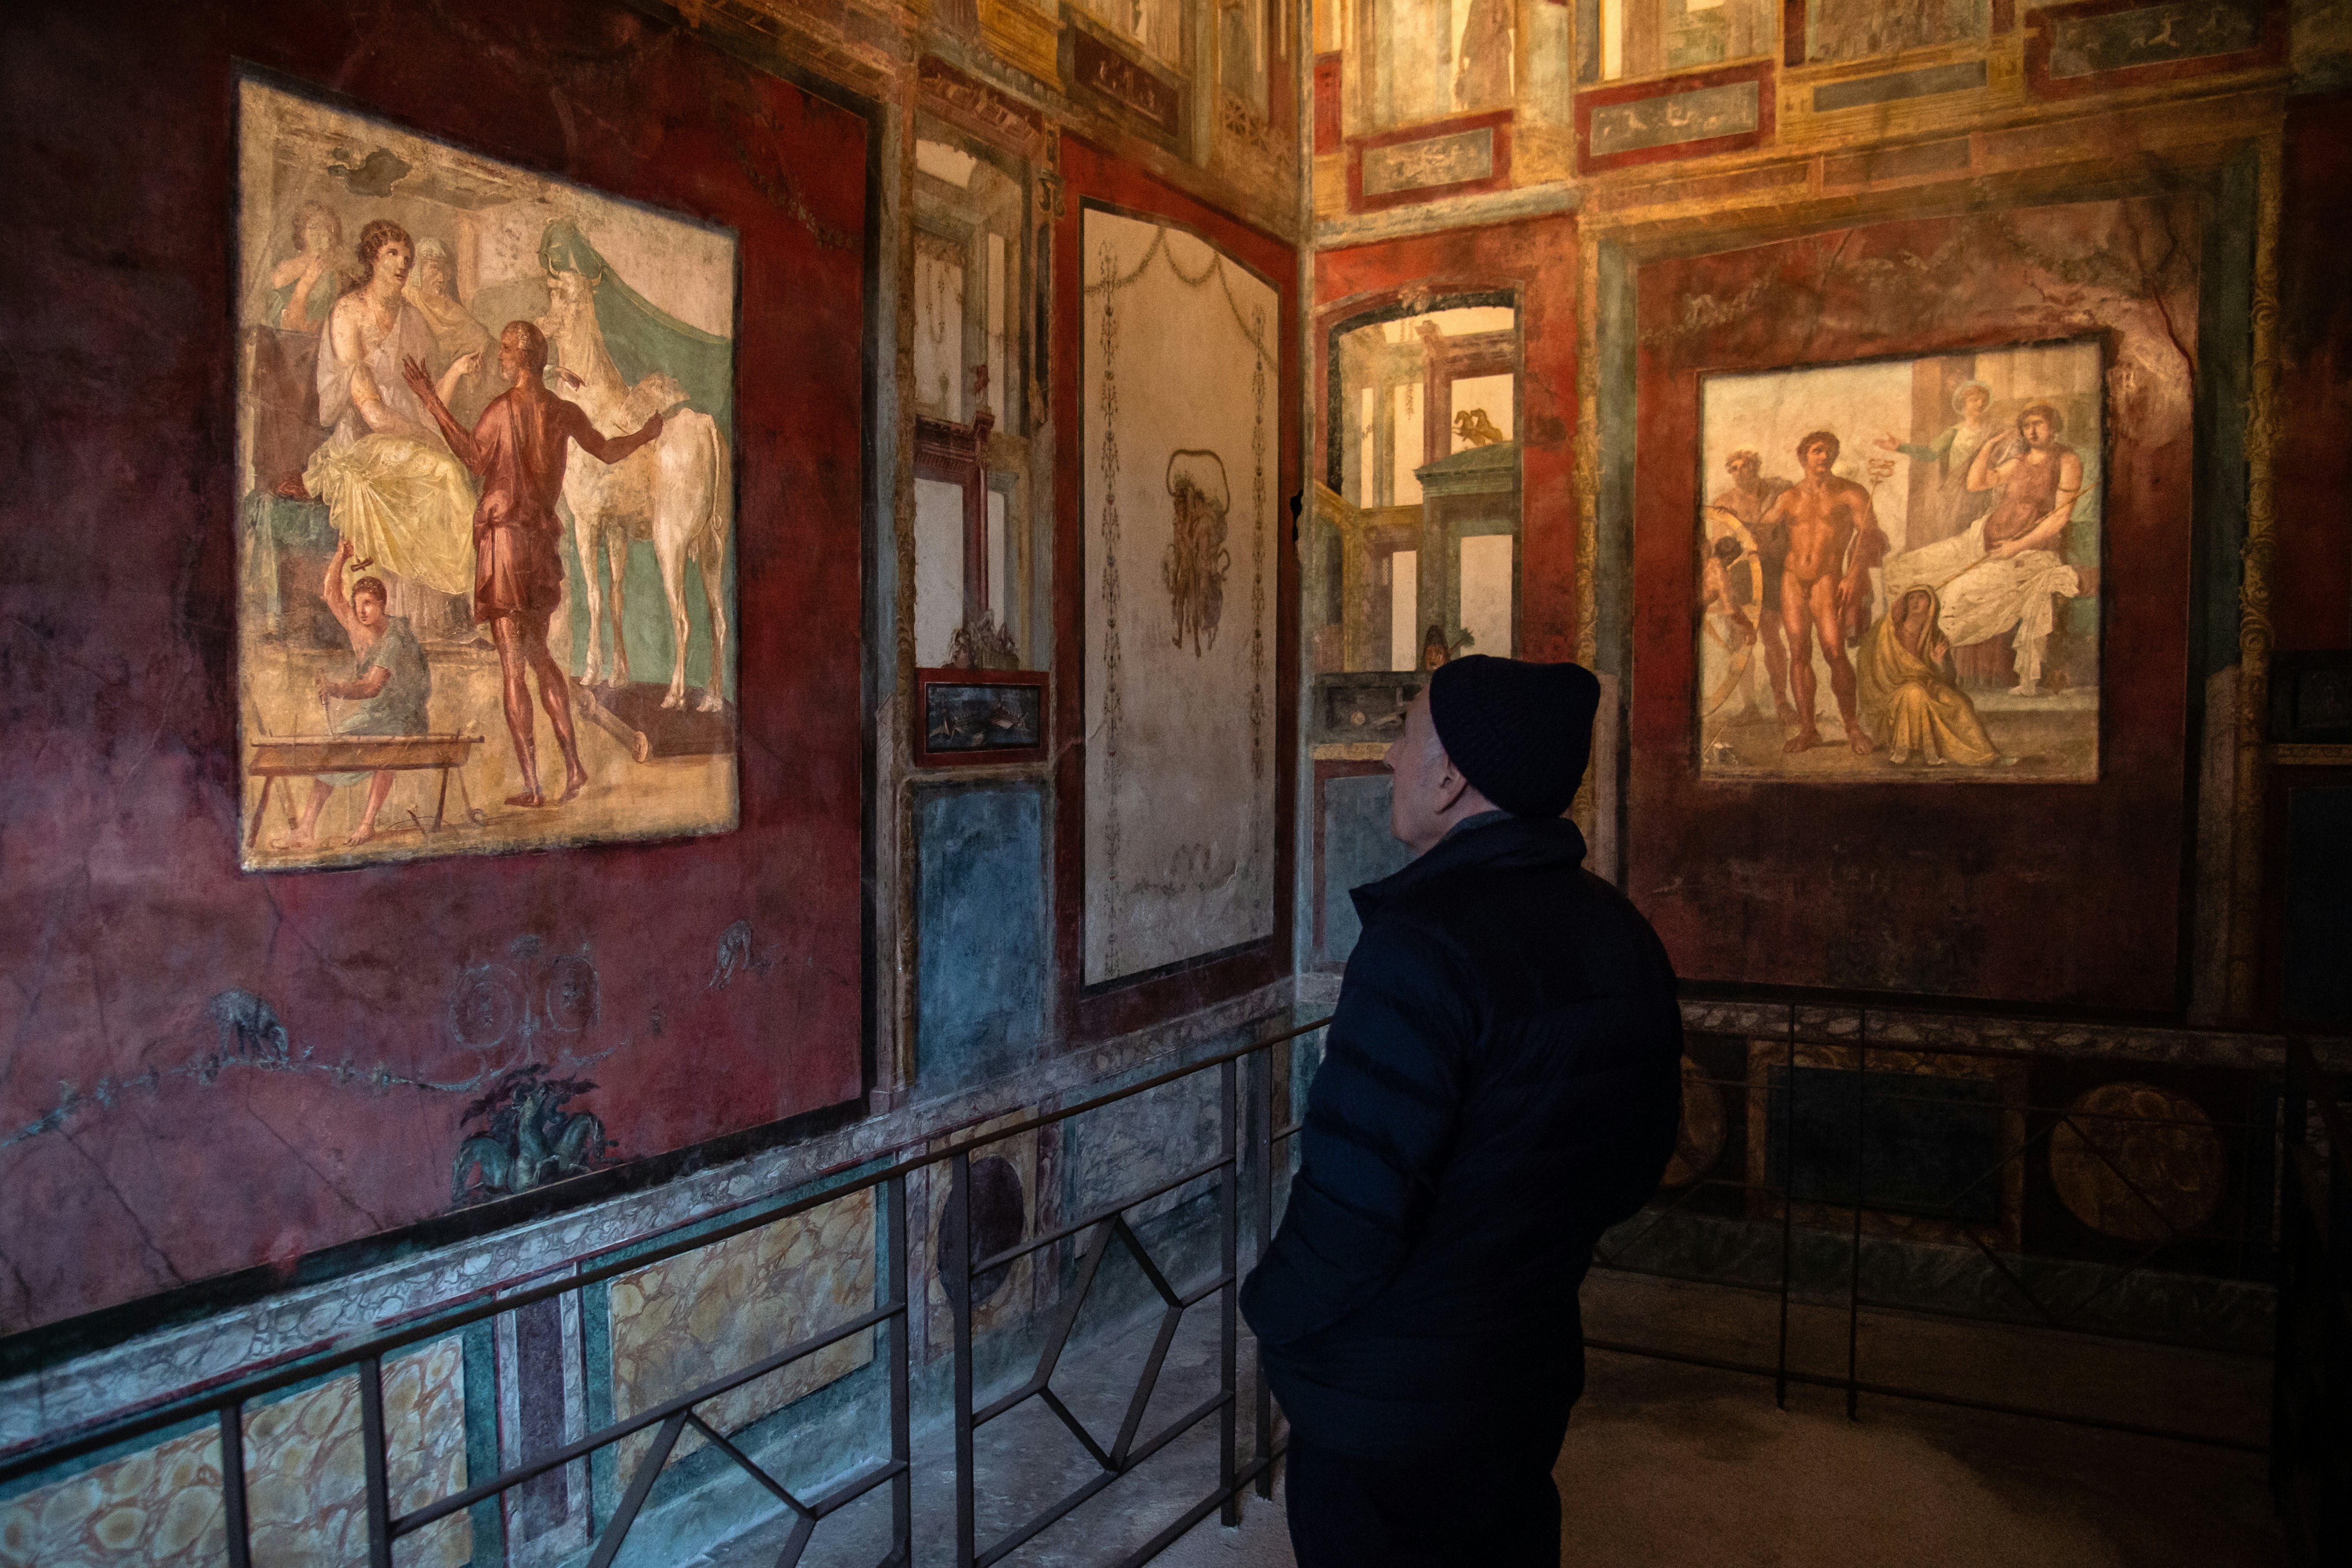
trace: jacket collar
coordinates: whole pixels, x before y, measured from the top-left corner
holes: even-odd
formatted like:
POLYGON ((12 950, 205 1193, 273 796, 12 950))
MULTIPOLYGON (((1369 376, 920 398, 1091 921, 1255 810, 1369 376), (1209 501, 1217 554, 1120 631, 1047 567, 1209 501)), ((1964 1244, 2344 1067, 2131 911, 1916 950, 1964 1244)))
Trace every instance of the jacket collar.
POLYGON ((1572 868, 1581 864, 1587 853, 1586 840, 1575 824, 1566 818, 1521 817, 1497 812, 1461 823, 1438 844, 1391 877, 1352 889, 1351 897, 1362 923, 1369 926, 1427 884, 1454 874, 1482 868, 1513 869, 1551 866, 1572 868))

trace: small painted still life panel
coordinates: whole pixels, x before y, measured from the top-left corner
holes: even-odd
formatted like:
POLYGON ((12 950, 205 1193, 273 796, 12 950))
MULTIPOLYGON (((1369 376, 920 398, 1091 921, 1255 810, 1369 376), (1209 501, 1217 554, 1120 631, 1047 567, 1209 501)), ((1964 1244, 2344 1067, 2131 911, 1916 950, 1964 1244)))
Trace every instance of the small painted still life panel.
POLYGON ((1832 783, 2090 781, 2098 775, 2104 420, 2102 352, 2096 342, 2066 342, 1702 378, 1696 733, 1701 777, 1832 783))
POLYGON ((239 703, 247 869, 341 865, 721 832, 737 824, 732 444, 736 243, 728 233, 614 200, 250 80, 240 87, 237 447, 239 703))

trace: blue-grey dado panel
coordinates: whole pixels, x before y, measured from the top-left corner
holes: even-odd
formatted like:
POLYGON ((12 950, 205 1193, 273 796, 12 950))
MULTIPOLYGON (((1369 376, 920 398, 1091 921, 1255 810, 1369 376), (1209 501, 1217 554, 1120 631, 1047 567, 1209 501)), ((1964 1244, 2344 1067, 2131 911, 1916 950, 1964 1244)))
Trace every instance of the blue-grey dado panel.
POLYGON ((999 1077, 1034 1059, 1045 1029, 1046 901, 1042 784, 1025 782, 943 786, 922 793, 915 813, 918 839, 917 937, 917 1078, 925 1094, 951 1090, 999 1077))
POLYGON ((1385 877, 1404 867, 1412 853, 1390 835, 1391 778, 1385 773, 1329 778, 1323 787, 1323 949, 1318 958, 1328 963, 1344 962, 1357 942, 1361 928, 1349 894, 1353 888, 1385 877))

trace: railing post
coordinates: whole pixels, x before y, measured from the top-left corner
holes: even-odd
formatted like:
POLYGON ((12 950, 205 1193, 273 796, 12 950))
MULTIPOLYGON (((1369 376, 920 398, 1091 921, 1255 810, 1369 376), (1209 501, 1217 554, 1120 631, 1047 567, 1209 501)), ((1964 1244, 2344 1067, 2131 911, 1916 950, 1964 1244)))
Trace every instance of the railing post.
MULTIPOLYGON (((1275 1047, 1266 1045, 1251 1056, 1255 1112, 1250 1139, 1255 1190, 1255 1263, 1262 1267, 1270 1248, 1273 1231, 1273 1054, 1275 1047)), ((1258 1347, 1254 1373, 1254 1456, 1259 1466, 1255 1485, 1260 1499, 1271 1500, 1273 1495, 1272 1441, 1272 1405, 1262 1347, 1258 1347)))
POLYGON ((251 1568, 251 1550, 242 1436, 242 1402, 236 1402, 219 1411, 219 1434, 226 1551, 229 1568, 251 1568))
POLYGON ((892 1458, 903 1468, 892 1480, 893 1564, 905 1568, 912 1563, 910 1377, 912 1314, 908 1300, 909 1254, 905 1175, 900 1172, 885 1183, 885 1214, 887 1235, 884 1253, 886 1302, 897 1314, 887 1324, 890 1340, 890 1440, 892 1458))
POLYGON ((357 1363, 361 1396, 369 1568, 391 1568, 392 1563, 387 1467, 386 1435, 383 1405, 381 1359, 372 1356, 357 1363))
POLYGON ((953 1259, 941 1258, 942 1285, 952 1283, 958 1288, 946 1289, 953 1330, 953 1358, 957 1568, 973 1568, 976 1557, 975 1478, 975 1445, 972 1352, 974 1297, 969 1153, 960 1149, 950 1158, 946 1224, 941 1227, 956 1238, 953 1259))
POLYGON ((1234 1483, 1236 1472, 1238 1308, 1238 1190, 1240 1169, 1237 1144, 1239 1117, 1238 1061, 1229 1058, 1220 1065, 1221 1113, 1219 1121, 1222 1156, 1220 1220, 1223 1284, 1220 1291, 1221 1339, 1221 1387, 1225 1398, 1220 1411, 1220 1485, 1224 1494, 1220 1511, 1221 1523, 1231 1529, 1241 1522, 1241 1501, 1234 1483))

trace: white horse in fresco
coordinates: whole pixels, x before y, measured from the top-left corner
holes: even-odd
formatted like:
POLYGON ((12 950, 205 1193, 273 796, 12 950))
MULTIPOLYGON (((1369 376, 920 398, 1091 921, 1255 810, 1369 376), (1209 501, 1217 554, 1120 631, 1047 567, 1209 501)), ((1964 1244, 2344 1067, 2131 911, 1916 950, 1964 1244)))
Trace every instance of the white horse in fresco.
POLYGON ((685 567, 691 560, 700 570, 711 629, 710 680, 695 706, 706 713, 722 710, 720 688, 730 627, 722 584, 731 515, 730 456, 711 416, 691 409, 669 412, 687 399, 676 378, 658 371, 632 384, 625 384, 607 349, 594 312, 593 282, 576 270, 549 270, 550 308, 539 323, 565 374, 563 389, 607 437, 629 434, 659 411, 665 421, 660 437, 614 466, 574 451, 562 483, 585 583, 588 647, 581 680, 592 686, 605 681, 604 627, 611 629, 610 685, 626 686, 630 679, 622 631, 625 566, 632 539, 652 543, 673 630, 674 661, 662 707, 684 707, 690 624, 685 596, 685 567), (606 615, 595 564, 600 542, 611 569, 611 611, 606 615))

